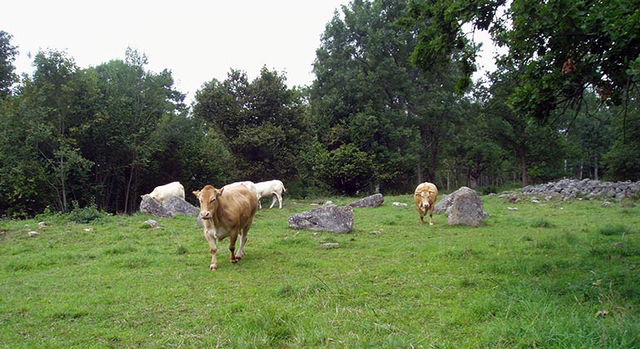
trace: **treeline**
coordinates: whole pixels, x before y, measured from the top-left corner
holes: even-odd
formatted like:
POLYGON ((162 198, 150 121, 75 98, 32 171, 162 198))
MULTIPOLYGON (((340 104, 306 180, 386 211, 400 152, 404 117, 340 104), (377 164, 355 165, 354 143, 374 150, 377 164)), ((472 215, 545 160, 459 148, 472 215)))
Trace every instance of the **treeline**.
POLYGON ((473 68, 460 63, 466 55, 461 46, 450 51, 447 59, 420 60, 420 48, 428 41, 422 31, 421 13, 401 0, 354 1, 341 9, 327 25, 314 64, 315 82, 309 87, 287 87, 286 74, 264 67, 253 81, 243 71, 231 70, 224 81, 214 79, 203 84, 191 106, 184 105, 184 95, 175 89, 170 71, 152 72, 146 68, 147 57, 130 48, 123 59, 116 59, 91 68, 79 68, 65 52, 43 51, 34 56, 34 74, 16 78, 12 62, 18 52, 9 33, 0 31, 0 215, 24 217, 49 209, 62 211, 92 205, 105 211, 130 213, 137 210, 140 195, 151 191, 155 186, 178 180, 189 190, 208 184, 219 185, 238 180, 283 179, 291 196, 308 197, 329 193, 354 195, 374 192, 405 193, 414 189, 417 183, 428 180, 449 191, 465 184, 486 191, 514 183, 526 184, 564 177, 626 179, 640 179, 640 116, 633 70, 623 100, 610 104, 599 89, 588 86, 581 91, 579 107, 550 106, 542 121, 521 111, 512 97, 523 85, 514 62, 503 62, 487 81, 473 85, 468 77, 473 68))

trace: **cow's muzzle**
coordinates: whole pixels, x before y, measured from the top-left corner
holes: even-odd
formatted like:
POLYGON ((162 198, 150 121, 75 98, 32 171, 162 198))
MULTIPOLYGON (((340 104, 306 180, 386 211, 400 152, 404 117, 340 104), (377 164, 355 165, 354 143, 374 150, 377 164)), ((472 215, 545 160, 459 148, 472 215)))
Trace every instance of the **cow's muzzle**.
POLYGON ((212 217, 211 213, 208 211, 201 211, 200 216, 203 219, 211 219, 212 217))

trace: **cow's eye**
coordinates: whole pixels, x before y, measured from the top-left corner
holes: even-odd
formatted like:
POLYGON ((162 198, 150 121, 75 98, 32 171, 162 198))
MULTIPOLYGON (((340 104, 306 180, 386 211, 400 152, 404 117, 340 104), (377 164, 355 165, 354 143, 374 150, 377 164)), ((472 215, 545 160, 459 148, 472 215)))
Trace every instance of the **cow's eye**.
POLYGON ((210 199, 210 203, 212 203, 216 201, 216 198, 214 197, 210 199))

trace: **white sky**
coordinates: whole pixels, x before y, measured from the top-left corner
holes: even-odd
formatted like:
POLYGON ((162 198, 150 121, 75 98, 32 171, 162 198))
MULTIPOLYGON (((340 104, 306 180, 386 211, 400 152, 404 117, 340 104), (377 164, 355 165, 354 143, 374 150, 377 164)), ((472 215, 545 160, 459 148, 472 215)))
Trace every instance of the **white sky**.
MULTIPOLYGON (((340 6, 348 4, 350 0, 182 0, 178 1, 116 0, 109 1, 73 0, 44 1, 28 0, 10 0, 4 4, 0 17, 0 28, 13 36, 12 45, 18 46, 19 55, 14 63, 18 74, 32 72, 32 57, 40 50, 48 49, 63 50, 82 68, 99 65, 113 59, 123 59, 127 46, 147 55, 149 62, 148 68, 157 72, 167 68, 172 72, 176 88, 187 95, 187 103, 191 102, 196 91, 205 83, 214 78, 224 80, 231 68, 246 71, 250 79, 255 78, 263 66, 286 74, 288 86, 308 85, 313 81, 312 64, 326 25, 340 6)), ((491 69, 491 64, 479 62, 486 69, 491 69)), ((492 61, 490 56, 484 61, 492 61)))
POLYGON ((18 74, 32 72, 32 56, 42 49, 65 50, 80 68, 95 66, 113 59, 124 59, 126 47, 131 47, 147 55, 149 62, 148 68, 157 72, 165 68, 171 70, 178 90, 188 95, 188 102, 203 84, 214 78, 224 80, 231 68, 245 71, 252 80, 263 66, 286 73, 288 86, 308 85, 313 81, 312 64, 325 26, 341 4, 348 4, 349 0, 232 0, 128 1, 116 0, 108 1, 72 0, 54 1, 12 0, 3 4, 0 14, 0 28, 13 36, 11 43, 18 47, 19 55, 14 63, 18 74))

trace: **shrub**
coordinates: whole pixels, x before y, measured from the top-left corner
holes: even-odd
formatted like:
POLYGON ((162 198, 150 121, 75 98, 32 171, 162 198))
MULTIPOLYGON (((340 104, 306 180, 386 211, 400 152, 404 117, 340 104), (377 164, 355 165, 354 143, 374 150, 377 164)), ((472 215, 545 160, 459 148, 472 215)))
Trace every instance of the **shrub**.
POLYGON ((74 202, 74 207, 68 215, 69 219, 70 220, 76 223, 85 224, 104 217, 106 214, 97 209, 94 205, 92 205, 82 208, 78 207, 77 202, 74 202))

